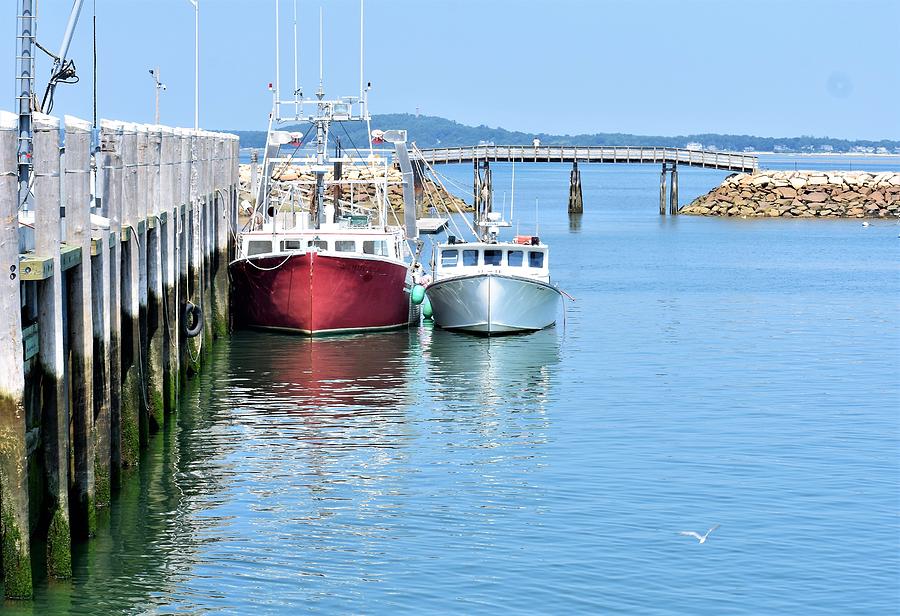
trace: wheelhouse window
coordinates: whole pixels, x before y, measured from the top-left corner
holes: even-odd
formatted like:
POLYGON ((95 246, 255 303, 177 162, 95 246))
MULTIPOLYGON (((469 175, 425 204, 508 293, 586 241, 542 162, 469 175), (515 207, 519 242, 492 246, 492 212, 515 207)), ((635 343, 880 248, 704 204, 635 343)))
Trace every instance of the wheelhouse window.
POLYGON ((463 266, 478 266, 478 250, 463 250, 463 266))
POLYGON ((455 249, 446 249, 441 251, 441 267, 456 267, 458 262, 459 255, 459 251, 455 249))
POLYGON ((539 251, 529 251, 529 267, 536 268, 542 268, 544 263, 544 253, 539 251))
POLYGON ((490 249, 488 250, 484 250, 484 265, 491 266, 500 266, 502 259, 502 250, 490 249))
POLYGON ((335 250, 338 252, 356 252, 356 242, 353 240, 337 240, 335 243, 335 250))
POLYGON ((248 242, 247 256, 270 253, 272 252, 272 242, 270 241, 252 240, 248 242))
POLYGON ((368 254, 382 256, 388 256, 388 248, 386 240, 367 240, 363 242, 363 253, 368 254))
POLYGON ((281 250, 282 251, 301 250, 301 240, 284 240, 280 242, 281 250))
POLYGON ((328 249, 328 245, 327 241, 323 240, 314 240, 309 242, 309 247, 318 249, 324 251, 328 249))
POLYGON ((514 267, 521 267, 523 264, 523 259, 524 253, 520 250, 515 250, 513 251, 509 251, 507 255, 507 262, 509 266, 514 267))

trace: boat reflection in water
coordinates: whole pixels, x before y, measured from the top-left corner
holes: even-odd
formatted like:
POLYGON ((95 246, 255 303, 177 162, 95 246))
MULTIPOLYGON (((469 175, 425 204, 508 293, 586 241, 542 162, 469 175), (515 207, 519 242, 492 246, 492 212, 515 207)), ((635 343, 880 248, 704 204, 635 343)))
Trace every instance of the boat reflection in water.
POLYGON ((401 407, 406 401, 406 376, 415 330, 398 331, 311 339, 303 337, 240 331, 233 343, 241 348, 232 354, 232 374, 248 395, 232 401, 238 406, 251 408, 267 415, 290 415, 322 412, 364 411, 368 407, 401 407))
POLYGON ((557 328, 552 327, 525 335, 485 338, 465 336, 435 327, 421 329, 422 354, 427 360, 428 386, 434 401, 450 403, 451 407, 488 408, 508 408, 513 411, 542 409, 552 391, 556 373, 555 368, 559 361, 559 340, 557 328))

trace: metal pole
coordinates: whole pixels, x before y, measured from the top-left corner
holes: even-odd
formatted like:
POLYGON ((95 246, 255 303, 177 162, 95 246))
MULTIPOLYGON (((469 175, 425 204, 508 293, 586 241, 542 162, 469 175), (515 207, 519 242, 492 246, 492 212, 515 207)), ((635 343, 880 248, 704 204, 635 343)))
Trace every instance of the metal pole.
POLYGON ((160 120, 160 90, 161 86, 160 73, 160 69, 157 65, 154 76, 156 81, 155 86, 155 125, 159 126, 160 120))
POLYGON ((194 129, 199 130, 199 0, 188 0, 195 9, 195 86, 194 109, 194 129))
POLYGON ((194 125, 195 130, 199 130, 199 0, 191 0, 195 8, 195 102, 194 125))
POLYGON ((34 94, 34 47, 36 24, 32 0, 21 0, 19 19, 19 40, 17 60, 19 65, 19 73, 17 77, 18 125, 18 147, 17 151, 18 173, 18 196, 19 206, 28 209, 29 184, 32 166, 33 142, 32 111, 32 102, 34 94))

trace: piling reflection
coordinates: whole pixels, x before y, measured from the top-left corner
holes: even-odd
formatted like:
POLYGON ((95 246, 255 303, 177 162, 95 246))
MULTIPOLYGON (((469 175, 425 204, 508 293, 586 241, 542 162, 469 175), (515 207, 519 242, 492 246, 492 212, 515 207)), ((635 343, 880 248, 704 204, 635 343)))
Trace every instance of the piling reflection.
POLYGON ((582 223, 582 213, 571 213, 571 211, 568 215, 569 225, 569 231, 573 233, 577 233, 581 231, 582 223))

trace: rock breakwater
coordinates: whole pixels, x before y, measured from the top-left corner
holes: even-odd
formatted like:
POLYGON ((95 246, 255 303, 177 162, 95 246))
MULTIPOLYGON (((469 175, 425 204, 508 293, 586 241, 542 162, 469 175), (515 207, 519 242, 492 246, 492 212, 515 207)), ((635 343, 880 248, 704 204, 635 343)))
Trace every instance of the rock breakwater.
MULTIPOLYGON (((292 165, 276 171, 272 189, 274 194, 293 189, 299 191, 305 203, 309 204, 315 184, 315 176, 307 167, 292 165)), ((471 211, 472 207, 463 200, 451 194, 438 184, 428 178, 423 178, 421 201, 425 210, 433 203, 442 205, 450 211, 471 211)), ((376 192, 375 183, 354 184, 352 191, 349 185, 344 185, 341 200, 363 205, 375 203, 376 192)), ((392 209, 399 212, 403 206, 402 183, 402 174, 398 169, 388 168, 388 196, 392 209)), ((367 182, 380 181, 384 178, 384 167, 369 168, 356 167, 343 169, 342 178, 346 180, 367 182)), ((256 195, 252 193, 250 185, 252 172, 250 164, 242 164, 240 168, 240 200, 255 203, 256 195)), ((325 177, 326 182, 332 181, 333 176, 330 171, 325 177)))
POLYGON ((750 174, 744 173, 729 176, 718 187, 679 210, 684 214, 718 216, 763 217, 831 217, 880 218, 900 216, 900 173, 894 172, 871 173, 867 172, 809 171, 761 171, 750 174))

